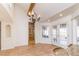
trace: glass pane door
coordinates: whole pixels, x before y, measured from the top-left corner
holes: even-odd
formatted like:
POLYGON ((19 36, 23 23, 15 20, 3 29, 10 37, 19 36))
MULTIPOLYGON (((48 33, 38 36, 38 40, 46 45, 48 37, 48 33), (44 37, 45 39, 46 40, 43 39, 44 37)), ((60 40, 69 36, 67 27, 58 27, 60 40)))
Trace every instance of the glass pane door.
POLYGON ((67 25, 65 24, 60 24, 59 33, 60 40, 60 44, 64 44, 63 45, 67 43, 67 41, 68 37, 66 36, 68 36, 67 33, 67 25))

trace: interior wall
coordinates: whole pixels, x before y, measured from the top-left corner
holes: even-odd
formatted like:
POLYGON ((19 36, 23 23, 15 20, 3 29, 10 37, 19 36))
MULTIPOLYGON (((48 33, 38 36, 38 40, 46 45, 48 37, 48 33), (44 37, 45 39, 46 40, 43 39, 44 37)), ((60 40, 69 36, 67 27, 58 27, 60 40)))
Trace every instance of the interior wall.
POLYGON ((14 31, 15 39, 15 46, 17 46, 28 45, 28 17, 27 17, 24 9, 23 9, 18 5, 19 6, 15 6, 15 14, 14 27, 15 31, 14 29, 15 33, 14 31))
POLYGON ((77 35, 76 32, 76 19, 74 19, 72 20, 73 26, 73 44, 77 44, 76 35, 77 35))
MULTIPOLYGON (((1 21, 1 29, 2 31, 1 31, 1 50, 12 49, 12 48, 18 47, 18 46, 24 46, 24 45, 28 45, 28 17, 26 16, 25 10, 20 7, 18 5, 17 6, 16 5, 14 10, 13 19, 9 18, 10 16, 6 18, 7 13, 6 15, 2 15, 5 14, 5 11, 4 11, 4 13, 3 12, 1 16, 3 16, 3 17, 0 17, 0 21, 1 21), (11 37, 7 37, 7 35, 6 35, 6 25, 10 25, 11 26, 11 37), (4 18, 3 17, 4 17, 4 18), (11 20, 11 21, 10 21, 11 20)), ((0 11, 1 11, 1 8, 0 11)), ((3 10, 5 10, 3 9, 3 10)), ((1 13, 0 14, 1 14, 1 13)))
POLYGON ((72 41, 72 34, 71 36, 72 32, 72 22, 71 24, 72 15, 68 15, 68 16, 62 18, 55 21, 53 21, 51 25, 59 25, 65 23, 67 24, 68 32, 68 43, 67 44, 71 43, 72 41))
MULTIPOLYGON (((66 22, 68 25, 68 27, 69 31, 68 29, 69 37, 68 41, 70 41, 67 43, 71 43, 72 41, 72 35, 69 35, 72 33, 71 28, 71 24, 72 26, 71 21, 72 16, 70 15, 67 16, 62 18, 55 21, 44 23, 36 23, 35 33, 36 31, 35 35, 36 34, 35 40, 36 38, 36 43, 41 43, 52 44, 51 40, 52 38, 52 34, 51 36, 52 32, 51 34, 52 30, 51 30, 53 25, 58 25, 66 22), (50 30, 49 31, 49 38, 43 38, 42 35, 42 26, 48 26, 50 30)), ((58 43, 57 45, 59 45, 58 43)), ((61 46, 61 45, 60 44, 60 46, 61 46)))
POLYGON ((9 37, 6 36, 6 25, 10 25, 12 28, 12 19, 11 18, 3 6, 0 4, 0 16, 1 28, 1 50, 3 50, 10 49, 14 47, 13 40, 13 36, 9 37))
MULTIPOLYGON (((1 49, 4 50, 13 48, 19 46, 28 45, 28 17, 26 15, 26 11, 23 9, 18 5, 19 6, 15 6, 14 12, 14 16, 13 14, 14 18, 12 23, 8 21, 5 20, 11 20, 11 18, 9 19, 10 18, 6 18, 7 13, 6 15, 2 15, 5 14, 4 10, 3 11, 4 13, 2 13, 1 9, 2 9, 0 6, 0 14, 1 28, 2 31, 1 34, 2 32, 1 37, 1 49), (7 24, 11 25, 12 30, 11 28, 12 36, 8 38, 7 39, 6 34, 5 30, 6 31, 5 29, 6 25, 9 25, 7 24)), ((70 14, 69 16, 65 17, 62 18, 55 21, 50 22, 52 23, 46 22, 48 23, 40 23, 38 21, 35 25, 35 43, 43 43, 52 44, 51 41, 52 37, 51 34, 51 30, 50 30, 49 31, 49 35, 50 37, 46 39, 47 38, 42 38, 42 26, 44 25, 50 27, 48 28, 51 29, 53 24, 54 25, 55 25, 68 21, 69 28, 68 26, 70 35, 72 33, 71 27, 72 27, 71 21, 72 17, 70 14)), ((73 42, 72 41, 72 35, 69 36, 69 43, 73 42)), ((75 14, 79 12, 79 10, 77 10, 77 12, 72 16, 76 15, 77 15, 79 14, 75 14)), ((73 39, 74 43, 76 43, 75 38, 74 41, 73 39)), ((74 33, 73 37, 75 35, 74 33)))
POLYGON ((1 49, 1 20, 0 22, 0 51, 1 49))

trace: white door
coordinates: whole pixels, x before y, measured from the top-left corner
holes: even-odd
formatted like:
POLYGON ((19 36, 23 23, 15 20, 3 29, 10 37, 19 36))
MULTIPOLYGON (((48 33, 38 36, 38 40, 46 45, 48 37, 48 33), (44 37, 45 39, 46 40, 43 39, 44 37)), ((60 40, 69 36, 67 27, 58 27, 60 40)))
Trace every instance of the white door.
POLYGON ((61 45, 67 45, 68 38, 67 25, 66 23, 62 23, 64 24, 60 24, 59 29, 59 40, 61 45))

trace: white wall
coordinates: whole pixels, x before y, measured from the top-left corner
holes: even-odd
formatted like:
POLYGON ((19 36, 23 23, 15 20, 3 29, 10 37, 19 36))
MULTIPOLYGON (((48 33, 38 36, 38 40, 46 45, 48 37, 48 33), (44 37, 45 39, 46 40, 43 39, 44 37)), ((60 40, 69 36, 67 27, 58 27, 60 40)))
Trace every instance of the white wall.
POLYGON ((6 11, 2 8, 0 7, 1 9, 0 9, 0 13, 2 17, 0 17, 1 25, 1 50, 4 50, 14 48, 18 46, 21 46, 28 45, 28 17, 26 15, 25 10, 20 7, 18 5, 16 6, 15 7, 13 15, 13 19, 11 19, 11 18, 6 12, 8 11, 6 11), (6 25, 10 25, 11 27, 11 37, 6 37, 6 25), (1 10, 2 9, 2 11, 1 10))
MULTIPOLYGON (((36 31, 35 35, 36 34, 35 40, 36 38, 36 43, 41 43, 52 44, 51 39, 52 41, 52 34, 51 36, 52 32, 51 34, 52 31, 51 30, 53 25, 58 25, 63 23, 67 23, 68 29, 68 35, 69 33, 68 37, 69 35, 68 44, 72 42, 72 37, 71 32, 72 34, 71 27, 72 24, 71 21, 72 16, 70 15, 67 16, 62 18, 55 21, 44 23, 36 23, 35 33, 36 31), (42 35, 42 26, 48 26, 50 30, 49 31, 49 38, 43 38, 42 35)), ((61 46, 62 45, 56 44, 57 45, 61 46)))
MULTIPOLYGON (((12 20, 11 17, 3 10, 1 12, 1 9, 4 9, 0 6, 0 20, 2 24, 1 27, 2 28, 1 31, 2 29, 1 36, 2 36, 1 39, 1 49, 4 50, 13 48, 19 46, 28 45, 28 17, 25 15, 27 14, 25 10, 23 9, 22 9, 19 5, 15 6, 14 13, 13 17, 14 16, 12 20), (11 25, 12 36, 8 38, 6 36, 5 27, 7 24, 11 25)), ((51 41, 52 37, 51 33, 51 29, 53 25, 57 25, 63 23, 63 22, 67 22, 69 30, 68 33, 69 31, 69 40, 68 38, 68 43, 71 43, 73 41, 71 40, 74 39, 73 42, 74 41, 73 43, 75 44, 76 43, 75 38, 74 40, 75 33, 73 36, 73 39, 72 36, 71 34, 70 36, 71 33, 72 34, 72 23, 71 24, 72 15, 68 15, 68 16, 62 18, 55 21, 53 21, 49 23, 49 22, 45 23, 41 23, 37 22, 35 25, 35 42, 37 43, 41 43, 52 44, 51 41), (43 25, 48 26, 50 30, 49 31, 49 38, 45 39, 47 38, 42 38, 42 27, 43 25)), ((78 11, 74 13, 73 16, 75 15, 75 16, 79 14, 75 14, 79 12, 79 10, 76 10, 78 11)))
POLYGON ((63 42, 59 44, 59 43, 55 45, 61 46, 65 48, 66 46, 69 45, 70 43, 72 43, 72 23, 71 23, 72 15, 68 15, 68 16, 62 18, 52 22, 52 25, 58 25, 59 26, 60 24, 66 23, 67 24, 67 29, 68 29, 68 40, 66 40, 66 42, 64 40, 60 40, 60 37, 58 37, 59 42, 63 42), (65 42, 66 44, 64 44, 65 42), (64 45, 63 45, 64 44, 64 45))
POLYGON ((77 41, 77 35, 76 26, 77 28, 76 19, 77 21, 76 17, 79 17, 79 8, 72 14, 72 18, 73 30, 73 44, 78 45, 79 45, 79 43, 77 41))
POLYGON ((1 28, 1 50, 9 49, 14 47, 12 35, 11 37, 6 37, 6 25, 11 25, 12 28, 12 23, 13 25, 11 17, 9 15, 3 6, 0 4, 0 16, 1 28))
POLYGON ((76 35, 77 35, 76 32, 76 19, 74 19, 72 20, 73 26, 73 44, 77 44, 76 35))
POLYGON ((14 23, 14 27, 15 31, 14 29, 15 33, 14 31, 15 39, 15 46, 17 46, 28 45, 28 17, 25 15, 27 15, 25 11, 26 10, 23 10, 20 6, 16 6, 15 9, 15 13, 14 17, 15 15, 14 23))

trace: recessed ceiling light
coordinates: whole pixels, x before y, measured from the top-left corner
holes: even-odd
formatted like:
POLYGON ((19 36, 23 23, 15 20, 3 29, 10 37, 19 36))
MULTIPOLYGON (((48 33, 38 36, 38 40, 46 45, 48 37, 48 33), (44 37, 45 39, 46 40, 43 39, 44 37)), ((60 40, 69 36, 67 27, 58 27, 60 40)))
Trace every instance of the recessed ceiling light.
POLYGON ((63 14, 59 14, 59 16, 63 16, 63 14))
POLYGON ((50 22, 50 20, 47 21, 50 22))

